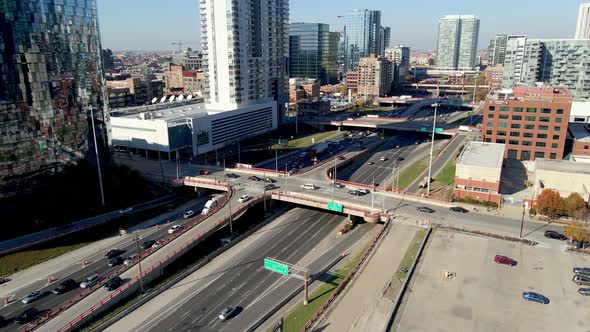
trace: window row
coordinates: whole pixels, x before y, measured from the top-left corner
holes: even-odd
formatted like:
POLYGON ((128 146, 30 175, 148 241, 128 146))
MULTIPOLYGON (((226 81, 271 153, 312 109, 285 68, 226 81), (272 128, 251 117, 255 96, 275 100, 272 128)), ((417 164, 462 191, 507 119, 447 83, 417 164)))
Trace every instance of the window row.
MULTIPOLYGON (((552 114, 553 109, 547 108, 543 108, 539 109, 535 108, 526 108, 526 113, 537 113, 538 110, 540 112, 538 113, 547 114, 552 114)), ((518 113, 523 113, 524 108, 520 107, 513 107, 511 112, 518 113)), ((498 108, 500 112, 510 112, 510 107, 508 106, 502 106, 498 108)), ((489 111, 492 112, 496 111, 496 106, 490 105, 488 108, 489 111)), ((564 114, 564 110, 562 109, 556 109, 554 114, 564 114)))
MULTIPOLYGON (((552 120, 548 117, 538 117, 538 118, 534 116, 525 116, 525 121, 532 122, 536 122, 536 121, 548 123, 552 120)), ((521 115, 512 115, 511 119, 514 121, 520 121, 523 119, 521 115)), ((508 114, 499 114, 498 119, 506 120, 510 118, 508 114)), ((560 116, 559 118, 555 118, 555 123, 562 123, 563 120, 560 116)), ((489 119, 494 119, 495 115, 490 113, 487 117, 489 119)))

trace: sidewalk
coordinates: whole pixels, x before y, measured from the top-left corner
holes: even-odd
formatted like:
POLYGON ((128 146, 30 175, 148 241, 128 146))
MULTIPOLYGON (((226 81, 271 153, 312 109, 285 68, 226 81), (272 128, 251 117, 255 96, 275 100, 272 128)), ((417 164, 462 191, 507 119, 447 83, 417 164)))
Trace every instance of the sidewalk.
POLYGON ((377 250, 368 262, 358 277, 350 286, 341 299, 318 326, 316 330, 321 331, 383 331, 388 321, 388 317, 394 305, 393 301, 397 293, 396 289, 401 283, 395 279, 395 274, 418 228, 413 226, 395 223, 392 227, 377 250))

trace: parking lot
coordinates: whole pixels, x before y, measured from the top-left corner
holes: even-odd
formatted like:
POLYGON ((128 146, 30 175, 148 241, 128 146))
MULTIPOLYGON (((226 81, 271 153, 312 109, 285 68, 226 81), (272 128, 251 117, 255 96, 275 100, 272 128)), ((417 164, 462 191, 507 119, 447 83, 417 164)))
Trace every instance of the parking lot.
POLYGON ((562 245, 543 247, 532 247, 506 241, 438 230, 431 237, 392 327, 394 331, 516 331, 590 331, 590 297, 580 295, 577 290, 581 287, 572 283, 572 267, 590 266, 590 256, 564 253, 562 245), (549 304, 524 301, 521 294, 525 291, 541 293, 550 299, 549 304), (494 263, 494 257, 498 254, 509 256, 518 262, 514 267, 494 263), (455 273, 455 277, 443 278, 444 271, 455 273))

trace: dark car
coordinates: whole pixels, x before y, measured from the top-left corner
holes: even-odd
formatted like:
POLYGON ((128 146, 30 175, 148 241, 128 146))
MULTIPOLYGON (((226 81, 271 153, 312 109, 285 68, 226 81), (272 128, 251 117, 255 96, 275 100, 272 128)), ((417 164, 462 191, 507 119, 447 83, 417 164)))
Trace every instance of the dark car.
POLYGON ((364 195, 371 193, 369 192, 371 191, 365 188, 361 188, 357 190, 364 195))
POLYGON ((590 286, 590 276, 580 274, 576 274, 572 279, 572 282, 576 283, 578 285, 590 286))
POLYGON ((38 316, 40 312, 35 308, 29 308, 16 317, 15 320, 18 324, 23 324, 28 323, 35 319, 38 316))
POLYGON ((463 213, 467 213, 468 211, 468 210, 462 207, 456 206, 454 207, 452 207, 448 210, 455 212, 463 213))
POLYGON ((239 178, 240 176, 240 175, 233 173, 227 173, 226 176, 230 178, 239 178))
POLYGON ((337 183, 331 183, 330 186, 332 186, 336 188, 343 188, 346 186, 340 183, 336 182, 337 183))
POLYGON ((363 194, 357 190, 352 190, 348 192, 350 195, 357 196, 363 196, 363 194))
POLYGON ((0 315, 0 328, 5 326, 6 324, 7 326, 7 322, 5 318, 4 320, 4 317, 0 315))
POLYGON ((560 233, 555 231, 548 230, 544 232, 544 236, 548 238, 562 240, 566 240, 567 238, 566 236, 560 233))
POLYGON ((141 244, 141 248, 144 250, 151 248, 156 241, 154 240, 148 240, 146 241, 141 244))
POLYGON ((115 257, 110 260, 109 259, 108 266, 111 267, 116 266, 121 264, 125 261, 124 260, 122 257, 118 256, 116 257, 115 257))
POLYGON ((122 279, 118 276, 115 277, 107 281, 104 286, 104 289, 111 291, 117 289, 122 283, 122 279))
POLYGON ((277 188, 279 187, 271 183, 266 185, 265 186, 265 190, 272 190, 277 188))
POLYGON ((402 157, 397 157, 396 160, 399 161, 403 161, 406 159, 402 157))
POLYGON ((518 263, 516 261, 506 256, 500 255, 496 255, 494 259, 494 261, 498 264, 503 264, 513 266, 514 266, 518 263))
POLYGON ((118 249, 111 249, 110 251, 105 254, 105 258, 109 259, 120 255, 125 251, 118 249))
POLYGON ((578 291, 581 295, 588 296, 590 296, 590 288, 580 288, 578 291))
POLYGON ((576 267, 574 268, 573 269, 573 273, 578 274, 589 275, 590 277, 590 268, 585 268, 587 267, 582 268, 580 267, 576 267))
POLYGON ((248 179, 252 181, 261 181, 262 179, 256 176, 250 176, 248 179))
POLYGON ((339 155, 338 160, 344 160, 347 159, 343 156, 340 156, 339 155))
POLYGON ((547 304, 550 302, 548 298, 540 294, 533 292, 523 292, 522 296, 525 300, 530 301, 539 302, 537 303, 547 304))
POLYGON ((59 284, 53 291, 53 293, 58 294, 63 294, 78 287, 79 283, 72 279, 67 279, 59 284))
POLYGON ((430 213, 434 213, 436 211, 427 207, 417 207, 417 209, 416 210, 420 212, 430 213))

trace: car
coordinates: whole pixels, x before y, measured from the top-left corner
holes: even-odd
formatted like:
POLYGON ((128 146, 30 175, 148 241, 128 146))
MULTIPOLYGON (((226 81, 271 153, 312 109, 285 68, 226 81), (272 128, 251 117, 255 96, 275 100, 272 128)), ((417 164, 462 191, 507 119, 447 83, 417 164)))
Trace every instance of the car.
POLYGON ((187 219, 193 216, 196 213, 192 210, 187 210, 183 215, 183 219, 187 219))
POLYGON ((590 277, 590 268, 585 268, 587 267, 582 268, 580 267, 576 267, 574 268, 573 269, 573 273, 578 274, 589 275, 590 277))
POLYGON ((221 311, 218 317, 221 320, 226 320, 230 318, 235 313, 236 309, 236 307, 234 306, 229 306, 227 307, 221 311))
POLYGON ((244 195, 242 196, 238 199, 239 204, 240 203, 242 203, 247 201, 251 199, 251 196, 247 195, 244 195))
POLYGON ((339 155, 338 160, 344 160, 347 159, 343 156, 340 156, 339 155))
POLYGON ((105 255, 104 257, 108 259, 114 258, 115 257, 121 255, 124 251, 119 249, 113 248, 115 249, 110 249, 105 255))
POLYGON ((240 176, 240 175, 233 173, 227 173, 226 176, 230 178, 239 178, 240 176))
POLYGON ((369 190, 365 188, 361 188, 357 190, 362 194, 365 195, 370 193, 370 190, 369 190))
POLYGON ((406 159, 402 157, 397 157, 396 160, 399 161, 403 161, 406 159))
POLYGON ((352 118, 347 118, 347 121, 354 121, 354 119, 352 118))
POLYGON ((566 236, 558 232, 550 230, 548 230, 544 232, 544 236, 548 238, 562 240, 566 240, 567 238, 566 236))
POLYGON ((111 291, 117 289, 122 283, 122 279, 118 276, 116 276, 106 282, 104 286, 104 289, 108 291, 111 291))
POLYGON ((311 190, 315 190, 319 188, 313 184, 303 184, 302 186, 301 184, 301 189, 311 190))
POLYGON ((131 255, 125 259, 124 264, 125 265, 127 266, 132 264, 134 260, 138 257, 138 254, 133 254, 131 255))
POLYGON ((577 285, 581 285, 590 286, 590 276, 580 274, 576 274, 572 279, 572 282, 576 283, 577 285))
POLYGON ((350 195, 355 196, 363 196, 363 194, 357 190, 352 190, 348 192, 350 195))
POLYGON ((40 298, 44 295, 44 292, 40 290, 37 290, 32 292, 26 296, 21 300, 22 303, 27 304, 35 301, 40 298))
POLYGON ((381 157, 380 160, 381 161, 386 161, 389 159, 385 157, 381 157))
POLYGON ((500 255, 496 255, 494 259, 494 261, 498 264, 503 264, 513 266, 514 266, 518 263, 516 261, 506 256, 500 255))
POLYGON ((279 188, 278 186, 272 183, 267 184, 265 186, 265 190, 271 190, 279 188))
POLYGON ((109 259, 108 266, 111 267, 116 266, 122 264, 124 260, 122 257, 118 256, 116 257, 115 257, 110 260, 109 259))
POLYGON ((95 274, 85 279, 80 283, 80 287, 83 288, 88 288, 93 286, 99 281, 100 277, 98 274, 95 274))
POLYGON ((456 206, 452 207, 448 210, 455 212, 463 213, 467 213, 468 211, 468 210, 462 207, 456 206))
POLYGON ((209 175, 210 171, 209 173, 209 170, 203 170, 205 169, 199 171, 200 176, 201 175, 209 175))
POLYGON ((374 165, 375 163, 371 161, 367 162, 367 165, 374 165))
POLYGON ((416 210, 420 212, 428 213, 432 213, 436 212, 432 209, 427 207, 421 206, 423 207, 417 207, 417 209, 416 210))
POLYGON ((547 304, 550 302, 548 298, 540 294, 533 292, 523 292, 522 295, 523 299, 527 300, 528 301, 539 302, 537 303, 547 304))
POLYGON ((129 207, 129 208, 122 209, 117 212, 120 214, 124 214, 132 211, 133 209, 133 207, 129 207))
POLYGON ((156 242, 155 240, 147 240, 141 244, 141 248, 144 250, 151 248, 156 242))
POLYGON ((580 288, 578 291, 581 295, 588 296, 590 296, 590 288, 580 288))
POLYGON ((75 280, 71 279, 67 279, 59 284, 53 291, 54 294, 63 294, 70 291, 71 290, 75 289, 78 285, 78 284, 75 280))
POLYGON ((31 308, 27 309, 15 318, 15 321, 19 324, 23 324, 28 323, 35 319, 40 313, 36 308, 31 308))
POLYGON ((238 234, 240 233, 234 232, 229 235, 220 239, 221 244, 224 245, 229 243, 240 235, 238 234))
POLYGON ((346 186, 340 183, 336 182, 335 183, 331 183, 330 186, 337 188, 343 188, 346 186))
POLYGON ((252 181, 261 181, 262 179, 256 176, 250 176, 248 179, 252 181))
POLYGON ((168 230, 168 234, 174 234, 176 232, 180 231, 182 227, 181 225, 175 225, 173 226, 168 230))
POLYGON ((273 183, 277 182, 277 181, 271 178, 267 177, 264 179, 264 181, 269 183, 273 183))
POLYGON ((400 145, 396 145, 396 148, 399 149, 400 147, 400 145))
POLYGON ((152 249, 156 249, 160 247, 164 244, 164 241, 163 240, 159 240, 157 241, 152 245, 152 249))

